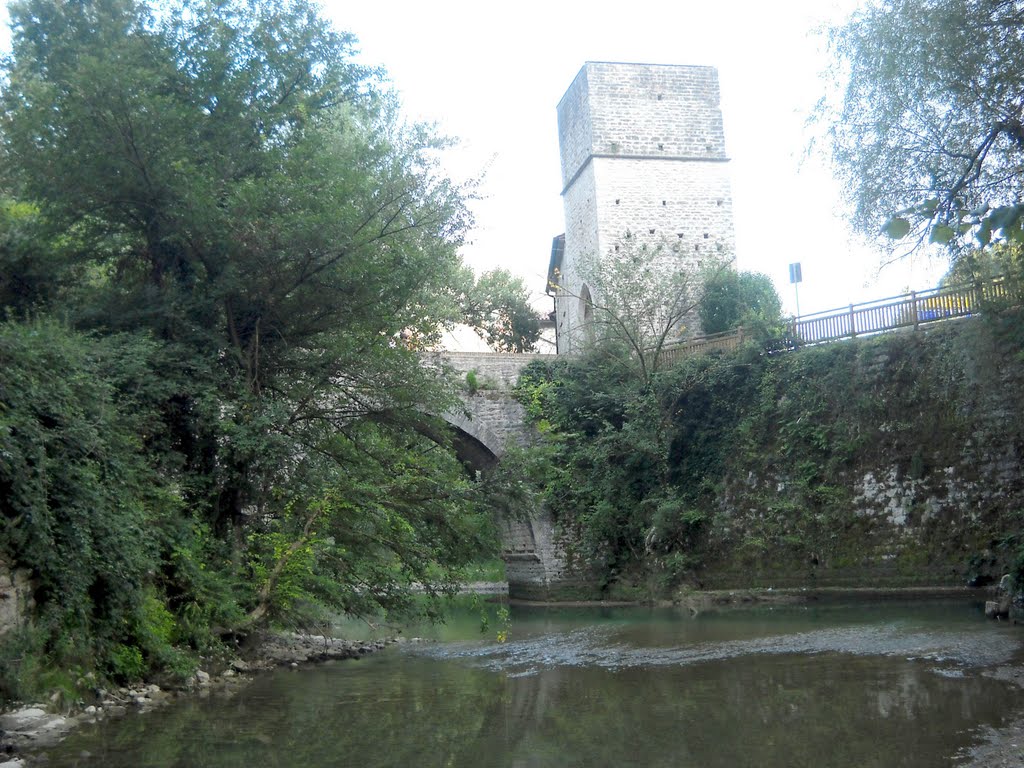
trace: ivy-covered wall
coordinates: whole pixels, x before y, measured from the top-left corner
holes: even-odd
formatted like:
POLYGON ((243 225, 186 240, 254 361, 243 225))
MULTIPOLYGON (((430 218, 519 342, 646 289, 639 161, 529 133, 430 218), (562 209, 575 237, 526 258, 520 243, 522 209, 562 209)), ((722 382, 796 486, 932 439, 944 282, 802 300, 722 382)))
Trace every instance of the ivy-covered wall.
POLYGON ((672 448, 678 482, 710 484, 701 495, 711 516, 699 578, 705 586, 960 584, 977 577, 994 576, 1013 564, 1020 541, 1024 486, 1020 463, 1024 446, 1024 356, 1017 318, 1006 316, 947 323, 926 332, 895 334, 736 362, 733 377, 711 376, 708 384, 680 398, 680 413, 695 426, 679 435, 672 448), (708 389, 731 379, 735 388, 715 392, 708 389))
POLYGON ((1024 315, 1006 310, 913 332, 897 333, 768 355, 754 345, 731 355, 690 360, 642 379, 629 373, 623 359, 599 355, 530 368, 520 381, 519 394, 543 437, 533 453, 547 504, 570 546, 570 559, 588 572, 597 592, 620 595, 637 585, 661 593, 686 585, 705 588, 849 586, 868 587, 978 583, 1015 568, 1024 546, 1024 476, 1024 315))

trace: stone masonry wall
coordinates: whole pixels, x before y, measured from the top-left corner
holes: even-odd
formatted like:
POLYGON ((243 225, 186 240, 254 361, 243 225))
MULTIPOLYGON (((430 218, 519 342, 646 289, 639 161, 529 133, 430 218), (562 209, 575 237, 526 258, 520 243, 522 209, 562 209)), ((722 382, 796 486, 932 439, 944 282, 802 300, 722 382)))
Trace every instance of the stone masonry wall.
MULTIPOLYGON (((580 301, 586 281, 588 261, 627 250, 634 254, 645 244, 657 249, 675 265, 695 273, 708 259, 733 259, 735 250, 730 187, 716 69, 709 67, 588 62, 563 97, 558 108, 566 231, 566 243, 560 286, 562 295, 555 300, 559 353, 571 352, 581 341, 585 303, 580 301)), ((598 301, 594 286, 586 286, 598 301)))
MULTIPOLYGON (((478 391, 463 396, 463 411, 446 415, 448 421, 485 445, 495 457, 500 458, 510 446, 528 444, 532 435, 528 427, 525 410, 511 395, 511 391, 524 367, 535 360, 550 359, 551 355, 477 353, 443 353, 442 360, 462 373, 474 371, 479 385, 478 391)), ((566 563, 565 550, 549 513, 544 511, 531 517, 512 515, 503 521, 502 545, 510 596, 521 599, 547 599, 567 582, 576 583, 566 563)))
POLYGON ((681 168, 675 163, 630 159, 600 161, 595 164, 596 207, 604 214, 599 217, 599 246, 603 252, 617 252, 627 231, 639 242, 662 246, 665 250, 675 252, 682 261, 695 266, 703 261, 732 257, 734 248, 731 193, 727 166, 723 164, 695 163, 685 165, 686 184, 680 183, 681 168))
POLYGON ((779 399, 756 406, 768 410, 763 423, 749 432, 758 439, 727 459, 724 475, 715 481, 722 490, 713 528, 715 544, 700 578, 705 587, 962 585, 973 580, 998 580, 1012 565, 1022 543, 1021 524, 1024 507, 1024 353, 1017 333, 993 332, 988 317, 947 322, 926 331, 888 335, 791 353, 770 369, 779 399), (831 372, 850 382, 842 403, 828 400, 836 395, 813 381, 831 372), (826 475, 815 474, 820 462, 808 461, 815 453, 842 457, 826 475), (830 372, 813 363, 830 353, 830 372), (822 449, 809 449, 807 441, 821 440, 822 449))
POLYGON ((496 390, 506 392, 511 390, 523 369, 532 362, 537 360, 552 359, 553 355, 479 352, 451 352, 445 351, 438 356, 457 370, 463 372, 474 370, 482 380, 488 383, 496 390))
POLYGON ((586 166, 593 152, 593 129, 591 107, 589 101, 588 66, 584 66, 580 71, 558 105, 559 138, 563 189, 567 189, 576 175, 586 166))
POLYGON ((709 66, 669 66, 625 63, 589 62, 587 66, 590 107, 593 116, 592 151, 598 153, 696 159, 726 159, 717 70, 709 66))
POLYGON ((23 570, 11 570, 5 562, 0 561, 0 636, 23 625, 28 621, 30 613, 34 605, 32 598, 32 590, 28 572, 23 570))
POLYGON ((560 290, 556 294, 555 306, 556 316, 556 347, 558 354, 567 354, 577 347, 582 339, 585 308, 582 304, 584 289, 587 258, 599 252, 599 234, 596 219, 596 183, 593 163, 588 163, 574 182, 564 193, 565 217, 565 238, 567 246, 563 256, 560 290))

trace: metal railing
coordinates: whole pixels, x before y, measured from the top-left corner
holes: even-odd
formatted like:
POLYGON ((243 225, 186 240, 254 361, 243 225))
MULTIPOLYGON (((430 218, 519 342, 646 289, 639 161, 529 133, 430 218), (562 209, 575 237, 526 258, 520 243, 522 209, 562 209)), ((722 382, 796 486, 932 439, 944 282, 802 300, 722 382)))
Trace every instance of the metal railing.
POLYGON ((1011 292, 1006 281, 998 279, 969 286, 951 286, 910 293, 875 301, 849 305, 845 308, 830 310, 800 317, 793 321, 790 332, 792 337, 805 344, 814 344, 911 327, 916 329, 925 324, 977 314, 988 301, 1011 299, 1011 292))
MULTIPOLYGON (((765 347, 776 352, 806 344, 818 344, 906 328, 917 328, 934 322, 976 315, 988 302, 1021 299, 1019 288, 1014 288, 1001 277, 993 280, 968 286, 950 286, 910 293, 802 316, 792 321, 786 338, 772 341, 765 347)), ((731 351, 741 346, 750 335, 741 327, 736 330, 685 340, 664 348, 660 358, 663 363, 672 364, 681 358, 716 351, 731 351)))

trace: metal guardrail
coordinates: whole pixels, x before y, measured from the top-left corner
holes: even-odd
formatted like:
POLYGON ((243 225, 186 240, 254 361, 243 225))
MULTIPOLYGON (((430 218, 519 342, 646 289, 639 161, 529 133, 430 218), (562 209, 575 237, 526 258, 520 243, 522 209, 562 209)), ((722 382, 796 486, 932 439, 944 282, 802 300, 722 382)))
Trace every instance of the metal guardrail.
MULTIPOLYGON (((950 286, 906 294, 802 316, 791 322, 787 338, 770 342, 765 349, 777 352, 807 344, 818 344, 906 328, 917 328, 934 322, 975 315, 987 302, 1020 298, 1005 280, 998 279, 969 286, 950 286)), ((661 361, 670 364, 682 358, 718 350, 725 351, 737 349, 749 336, 742 327, 736 330, 683 341, 662 350, 661 361)))
POLYGON ((925 324, 977 314, 988 301, 1011 299, 1010 287, 1002 278, 993 281, 967 286, 951 286, 916 292, 803 316, 793 321, 790 334, 804 344, 814 344, 911 327, 916 329, 925 324))

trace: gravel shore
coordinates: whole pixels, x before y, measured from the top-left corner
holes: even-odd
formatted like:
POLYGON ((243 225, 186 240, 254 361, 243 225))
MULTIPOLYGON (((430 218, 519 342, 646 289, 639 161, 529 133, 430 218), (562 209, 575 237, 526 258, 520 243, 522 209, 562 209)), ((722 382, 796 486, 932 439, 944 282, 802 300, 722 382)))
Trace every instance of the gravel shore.
POLYGON ((281 666, 297 667, 325 661, 358 658, 383 649, 395 640, 353 641, 319 635, 295 633, 276 633, 262 636, 241 656, 220 669, 208 671, 200 668, 183 685, 165 689, 153 683, 113 689, 95 689, 96 701, 75 714, 58 714, 48 711, 49 703, 37 703, 25 705, 0 715, 0 768, 22 768, 45 760, 45 754, 40 761, 34 757, 60 741, 79 725, 123 716, 131 712, 141 712, 162 706, 182 696, 206 696, 215 691, 230 693, 246 684, 258 672, 281 666))

